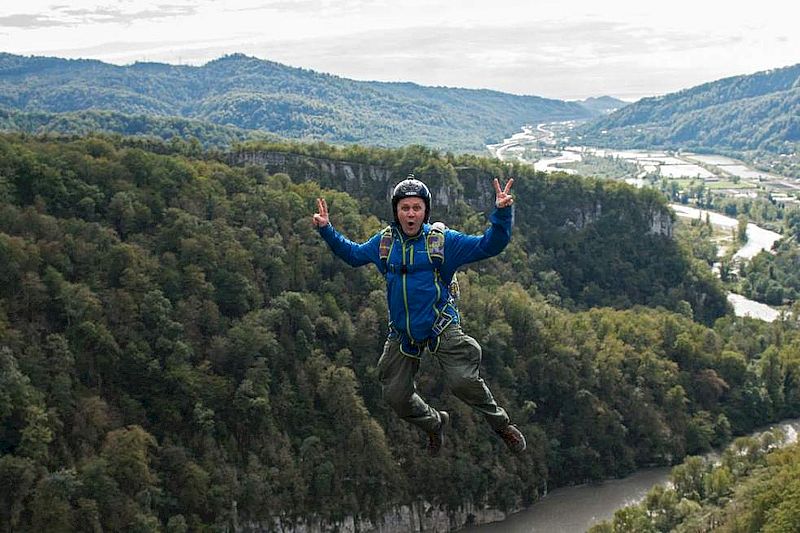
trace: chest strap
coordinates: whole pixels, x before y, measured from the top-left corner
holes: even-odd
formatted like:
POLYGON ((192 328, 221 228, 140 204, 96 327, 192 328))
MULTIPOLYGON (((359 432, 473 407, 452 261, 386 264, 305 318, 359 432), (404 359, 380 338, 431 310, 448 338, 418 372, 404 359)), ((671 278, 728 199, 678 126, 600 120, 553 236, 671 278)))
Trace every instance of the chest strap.
POLYGON ((411 273, 421 271, 430 271, 435 270, 439 267, 437 265, 430 263, 421 263, 417 264, 406 265, 400 264, 387 264, 387 272, 403 274, 411 273))

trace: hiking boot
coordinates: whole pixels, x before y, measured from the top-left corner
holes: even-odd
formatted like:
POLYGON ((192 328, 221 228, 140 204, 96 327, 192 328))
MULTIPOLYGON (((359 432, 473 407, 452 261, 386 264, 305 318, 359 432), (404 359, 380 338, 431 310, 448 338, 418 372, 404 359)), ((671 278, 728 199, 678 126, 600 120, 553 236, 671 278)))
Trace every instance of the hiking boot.
POLYGON ((444 440, 445 431, 450 419, 449 414, 445 411, 438 411, 440 418, 440 422, 438 428, 434 431, 428 433, 429 440, 428 445, 428 454, 433 457, 438 456, 441 450, 444 440))
POLYGON ((505 443, 510 451, 517 454, 523 452, 526 448, 526 441, 524 436, 516 426, 509 424, 503 428, 495 430, 505 443))

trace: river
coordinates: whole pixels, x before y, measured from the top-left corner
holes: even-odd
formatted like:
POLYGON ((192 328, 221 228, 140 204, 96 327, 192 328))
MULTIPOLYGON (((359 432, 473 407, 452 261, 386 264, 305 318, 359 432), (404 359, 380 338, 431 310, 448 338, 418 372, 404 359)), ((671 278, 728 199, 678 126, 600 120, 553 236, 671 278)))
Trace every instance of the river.
MULTIPOLYGON (((775 242, 781 238, 780 234, 760 227, 752 223, 747 224, 747 243, 734 254, 735 259, 751 259, 763 250, 770 250, 775 242)), ((751 300, 739 294, 729 293, 726 297, 733 307, 736 316, 747 316, 771 322, 779 318, 781 312, 767 305, 751 300)), ((709 222, 713 225, 731 229, 738 227, 738 220, 711 211, 703 210, 679 204, 669 204, 678 216, 704 220, 708 217, 709 222)))
MULTIPOLYGON (((598 484, 584 485, 555 489, 529 508, 514 514, 499 522, 470 527, 460 530, 469 533, 583 533, 594 524, 612 518, 615 511, 620 508, 641 501, 649 490, 655 485, 667 483, 671 467, 659 467, 642 469, 627 477, 598 484)), ((791 419, 773 425, 752 434, 757 435, 764 431, 780 427, 786 435, 786 444, 796 442, 800 428, 800 419, 791 419)), ((715 457, 715 453, 708 456, 715 457)))
MULTIPOLYGON (((756 255, 763 250, 770 250, 775 242, 782 238, 780 234, 760 227, 752 223, 748 223, 746 232, 747 234, 747 243, 734 254, 734 258, 751 259, 756 255)), ((670 204, 670 206, 676 213, 679 216, 704 220, 708 217, 711 224, 731 229, 738 227, 738 220, 721 214, 710 211, 698 209, 680 204, 670 204)))

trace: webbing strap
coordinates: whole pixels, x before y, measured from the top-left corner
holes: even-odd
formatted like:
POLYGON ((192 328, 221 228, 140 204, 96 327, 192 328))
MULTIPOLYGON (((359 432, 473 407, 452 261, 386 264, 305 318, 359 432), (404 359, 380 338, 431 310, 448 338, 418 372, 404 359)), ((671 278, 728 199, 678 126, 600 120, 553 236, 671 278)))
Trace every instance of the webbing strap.
POLYGON ((419 358, 426 346, 430 352, 435 354, 438 350, 440 346, 442 333, 453 323, 456 317, 446 311, 442 311, 438 317, 432 328, 433 335, 426 339, 419 341, 415 341, 411 339, 396 328, 393 323, 389 322, 389 338, 399 340, 401 353, 407 356, 419 358))
POLYGON ((394 240, 392 233, 392 226, 387 226, 382 233, 379 245, 379 255, 382 267, 381 270, 382 274, 386 274, 388 270, 387 265, 388 259, 392 249, 394 240))
POLYGON ((437 261, 440 265, 444 260, 444 248, 445 238, 444 233, 440 230, 432 227, 427 236, 426 243, 428 252, 433 260, 437 261))
POLYGON ((406 265, 400 264, 387 264, 387 270, 388 272, 404 274, 416 272, 421 271, 430 271, 435 270, 439 267, 432 263, 421 263, 419 264, 406 265))

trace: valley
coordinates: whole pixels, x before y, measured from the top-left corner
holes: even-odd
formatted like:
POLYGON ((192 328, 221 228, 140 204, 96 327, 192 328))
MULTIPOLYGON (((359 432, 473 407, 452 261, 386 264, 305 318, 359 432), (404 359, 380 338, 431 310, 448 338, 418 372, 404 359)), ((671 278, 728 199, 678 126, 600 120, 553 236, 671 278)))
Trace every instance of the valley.
POLYGON ((687 151, 631 150, 600 148, 582 145, 580 136, 573 134, 580 121, 564 121, 523 126, 522 131, 514 134, 500 143, 487 145, 489 152, 498 159, 531 164, 538 171, 589 174, 624 180, 639 187, 649 184, 656 187, 665 185, 679 195, 691 196, 692 191, 712 191, 716 195, 753 198, 766 195, 776 202, 800 206, 800 179, 758 169, 746 162, 719 154, 701 154, 687 151), (611 175, 602 175, 609 165, 619 166, 620 171, 611 175))
MULTIPOLYGON (((733 244, 729 233, 737 228, 737 219, 687 205, 713 190, 713 195, 734 198, 752 198, 764 197, 787 206, 800 206, 800 180, 756 169, 744 162, 723 155, 649 150, 622 150, 575 145, 572 133, 578 122, 567 121, 525 127, 501 143, 486 146, 493 156, 503 161, 533 165, 535 170, 545 172, 562 172, 568 174, 599 175, 606 178, 623 180, 637 187, 653 187, 672 194, 673 199, 682 202, 670 204, 678 217, 685 219, 706 219, 718 229, 719 257, 725 256, 727 248, 733 244)), ((750 223, 747 226, 747 242, 733 254, 732 259, 739 262, 749 260, 763 250, 769 250, 782 235, 750 223)), ((771 322, 780 317, 780 311, 765 304, 751 300, 732 291, 727 297, 737 316, 748 316, 771 322)), ((719 262, 713 268, 719 276, 719 262)))

